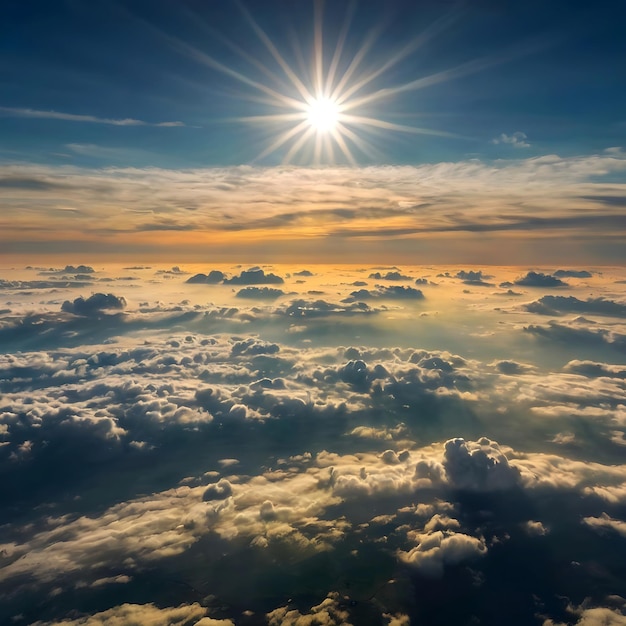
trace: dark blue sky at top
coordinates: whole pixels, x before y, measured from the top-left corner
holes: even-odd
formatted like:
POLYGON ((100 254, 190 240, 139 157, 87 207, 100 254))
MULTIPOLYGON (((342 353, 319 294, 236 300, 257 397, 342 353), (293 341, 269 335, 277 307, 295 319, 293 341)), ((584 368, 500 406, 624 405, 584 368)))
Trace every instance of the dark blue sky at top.
MULTIPOLYGON (((60 1, 4 0, 0 25, 0 116, 0 160, 5 163, 31 161, 60 164, 185 167, 250 163, 286 125, 249 125, 233 118, 281 112, 255 99, 263 94, 177 50, 174 40, 181 41, 246 76, 275 88, 271 80, 226 45, 234 43, 288 83, 279 66, 248 24, 237 3, 228 0, 60 1), (25 117, 18 112, 26 109, 110 119, 132 118, 151 124, 180 120, 184 127, 122 126, 86 121, 25 117)), ((361 71, 377 68, 410 41, 450 12, 457 17, 418 49, 371 83, 365 91, 395 86, 481 58, 494 60, 485 69, 418 90, 405 92, 365 109, 362 113, 391 122, 452 133, 460 137, 444 137, 391 132, 362 135, 382 153, 382 163, 414 163, 471 158, 509 158, 542 154, 585 154, 624 144, 626 132, 626 1, 591 2, 561 1, 498 2, 490 0, 460 3, 441 1, 357 1, 340 66, 345 69, 373 28, 380 25, 380 35, 364 59, 361 71), (503 134, 525 133, 529 147, 520 148, 506 142, 492 143, 503 134)), ((313 27, 313 1, 262 0, 245 5, 299 77, 309 85, 313 27)), ((329 63, 350 3, 334 0, 324 5, 324 53, 329 63)), ((285 152, 280 149, 260 163, 279 163, 285 152)), ((360 164, 372 160, 355 150, 360 164)))

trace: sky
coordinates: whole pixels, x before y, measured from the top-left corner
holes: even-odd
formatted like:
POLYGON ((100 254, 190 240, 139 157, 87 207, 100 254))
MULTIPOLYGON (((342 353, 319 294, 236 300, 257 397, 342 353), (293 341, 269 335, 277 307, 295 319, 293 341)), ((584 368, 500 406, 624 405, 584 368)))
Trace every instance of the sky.
POLYGON ((0 624, 30 626, 626 626, 626 53, 626 4, 620 1, 372 0, 3 0, 0 12, 0 624))
POLYGON ((621 2, 355 2, 191 2, 8 1, 3 7, 0 44, 0 235, 4 257, 55 257, 70 250, 93 259, 145 259, 199 262, 209 253, 218 262, 365 262, 373 253, 384 263, 623 263, 626 81, 622 29, 626 9, 621 2))

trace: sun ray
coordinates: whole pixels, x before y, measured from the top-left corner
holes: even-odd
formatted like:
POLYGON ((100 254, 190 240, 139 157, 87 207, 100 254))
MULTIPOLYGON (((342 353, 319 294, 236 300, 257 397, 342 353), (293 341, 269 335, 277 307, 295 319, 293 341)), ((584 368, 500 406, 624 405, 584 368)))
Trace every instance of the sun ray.
POLYGON ((314 54, 313 52, 314 70, 315 96, 318 98, 323 95, 323 35, 322 29, 323 11, 323 0, 314 0, 314 54))
POLYGON ((357 165, 356 160, 348 147, 342 134, 342 127, 338 126, 333 133, 333 138, 348 161, 352 165, 357 165))
POLYGON ((240 82, 256 89, 270 96, 278 103, 288 107, 293 107, 299 109, 305 108, 305 104, 296 99, 283 94, 234 70, 214 59, 209 55, 173 37, 169 37, 172 41, 172 45, 201 64, 210 67, 234 78, 240 82))
POLYGON ((304 113, 282 113, 278 114, 272 114, 251 116, 247 116, 232 118, 234 121, 249 122, 253 123, 262 122, 285 122, 303 120, 307 120, 307 115, 304 113))
POLYGON ((346 126, 338 123, 337 130, 342 137, 346 137, 352 141, 360 150, 370 158, 375 160, 380 157, 380 154, 375 152, 373 147, 363 138, 358 135, 346 126))
POLYGON ((303 132, 303 133, 294 143, 289 150, 283 159, 283 163, 286 164, 290 163, 292 158, 300 151, 306 142, 315 132, 315 131, 311 126, 303 132))
POLYGON ((489 56, 477 58, 452 68, 435 73, 394 87, 381 89, 348 102, 344 103, 345 110, 349 110, 366 105, 372 104, 388 98, 391 98, 405 92, 414 91, 482 71, 488 68, 505 62, 513 57, 509 57, 503 56, 489 56))
POLYGON ((381 27, 379 27, 370 31, 362 45, 353 58, 337 85, 329 97, 335 101, 340 96, 348 82, 380 35, 381 27))
POLYGON ((284 132, 261 153, 257 156, 255 160, 259 160, 271 154, 286 143, 296 135, 301 132, 310 130, 306 121, 304 121, 296 126, 284 132))
POLYGON ((325 84, 324 93, 329 94, 331 93, 339 64, 343 51, 352 19, 356 8, 356 0, 353 0, 348 6, 345 17, 331 61, 328 71, 325 84))
POLYGON ((460 135, 449 132, 398 124, 374 118, 344 114, 341 119, 347 123, 358 124, 375 127, 381 129, 416 134, 423 134, 447 137, 456 138, 460 138, 460 135))
POLYGON ((322 141, 323 137, 320 133, 316 133, 315 139, 314 152, 314 164, 319 165, 321 161, 322 145, 322 141))
POLYGON ((331 133, 324 135, 324 145, 330 162, 334 164, 334 152, 333 143, 331 140, 331 134, 334 140, 335 136, 335 132, 334 129, 331 133))
MULTIPOLYGON (((295 29, 290 29, 292 53, 291 57, 283 55, 275 43, 240 0, 234 1, 262 46, 258 45, 276 65, 267 64, 253 52, 227 40, 221 33, 215 33, 215 39, 221 42, 256 71, 259 78, 253 78, 241 70, 229 67, 208 54, 172 37, 162 34, 178 51, 244 85, 251 92, 240 97, 264 106, 264 112, 230 118, 230 121, 262 125, 277 134, 255 160, 259 160, 281 150, 283 163, 308 159, 316 165, 335 162, 336 154, 341 162, 356 164, 355 152, 375 161, 383 156, 376 147, 381 136, 390 132, 458 139, 470 139, 465 136, 438 129, 400 123, 403 113, 384 111, 383 104, 402 95, 466 76, 505 62, 536 49, 538 45, 510 50, 503 54, 476 58, 452 67, 394 84, 390 79, 398 65, 404 73, 411 55, 454 23, 460 15, 461 2, 406 43, 380 57, 375 64, 369 63, 378 47, 385 21, 381 21, 369 30, 355 49, 349 50, 348 40, 358 1, 352 0, 346 7, 329 64, 325 63, 324 0, 313 0, 313 30, 309 61, 305 60, 295 29)), ((429 120, 437 116, 429 114, 429 120)))
POLYGON ((413 53, 431 39, 453 23, 458 17, 458 13, 450 13, 438 20, 427 29, 404 46, 394 55, 382 64, 379 68, 368 73, 361 79, 355 82, 349 87, 346 88, 337 99, 340 105, 356 93, 393 67, 408 56, 413 53))
POLYGON ((306 103, 313 97, 310 92, 305 86, 279 52, 273 43, 267 35, 256 22, 241 2, 237 2, 238 7, 255 32, 257 36, 263 43, 276 61, 283 70, 306 103))

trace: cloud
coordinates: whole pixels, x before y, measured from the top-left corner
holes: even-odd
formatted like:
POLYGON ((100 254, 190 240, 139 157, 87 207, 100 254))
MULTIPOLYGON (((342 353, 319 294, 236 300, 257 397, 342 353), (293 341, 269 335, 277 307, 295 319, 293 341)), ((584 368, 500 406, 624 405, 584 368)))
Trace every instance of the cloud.
POLYGON ((489 277, 483 274, 481 270, 476 271, 470 270, 468 271, 462 270, 457 273, 455 277, 461 279, 466 284, 472 285, 487 286, 493 286, 493 283, 486 282, 484 279, 489 277))
POLYGON ((499 372, 506 375, 514 376, 525 372, 531 369, 528 365, 524 365, 512 360, 500 360, 495 365, 499 372))
POLYGON ((607 346, 623 352, 626 351, 626 334, 621 333, 603 328, 586 327, 581 323, 559 324, 551 320, 547 326, 531 325, 524 327, 524 331, 536 336, 564 343, 573 342, 577 342, 582 345, 595 346, 607 346))
POLYGON ((621 379, 626 379, 626 366, 615 365, 590 361, 575 360, 568 362, 565 366, 563 370, 591 378, 602 377, 613 377, 621 379))
POLYGON ((71 274, 87 274, 94 273, 93 267, 85 265, 71 266, 73 265, 67 265, 61 270, 49 272, 50 273, 66 274, 70 273, 71 274))
POLYGON ((338 315, 352 315, 371 314, 377 312, 364 302, 344 303, 333 303, 322 300, 317 300, 313 301, 304 299, 298 299, 293 301, 282 310, 283 315, 295 318, 313 318, 326 317, 338 315))
POLYGON ((599 517, 587 517, 583 518, 583 523, 597 531, 605 531, 607 530, 612 531, 626 538, 626 522, 612 518, 606 514, 599 517))
POLYGON ((349 297, 345 298, 342 302, 356 302, 360 300, 374 299, 411 300, 424 300, 424 295, 422 291, 408 286, 395 286, 378 286, 375 290, 361 289, 350 293, 349 297))
POLYGON ((267 618, 269 626, 295 626, 298 624, 316 624, 320 626, 333 626, 350 625, 347 621, 349 617, 348 612, 339 608, 338 599, 338 594, 332 592, 323 602, 318 605, 311 608, 309 613, 303 614, 296 609, 290 609, 287 607, 281 607, 267 614, 267 618))
POLYGON ((586 270, 564 270, 560 269, 555 271, 553 275, 560 278, 566 277, 579 278, 592 278, 592 273, 586 270))
POLYGON ((0 278, 0 290, 33 290, 69 288, 71 289, 87 287, 93 285, 91 277, 84 275, 79 275, 71 278, 67 277, 61 279, 49 280, 7 281, 0 278))
POLYGON ((122 297, 118 297, 112 294, 96 293, 86 299, 81 296, 72 301, 65 301, 61 308, 62 311, 83 316, 90 316, 97 315, 106 311, 118 311, 126 308, 126 300, 122 297))
POLYGON ((415 568, 423 575, 427 577, 440 578, 443 574, 445 565, 454 565, 483 556, 488 552, 484 540, 456 532, 439 530, 431 533, 415 533, 413 537, 417 544, 414 548, 407 552, 400 551, 398 555, 401 561, 415 568))
POLYGON ((534 302, 524 305, 527 310, 531 312, 547 315, 557 315, 564 312, 591 313, 605 316, 626 317, 626 303, 617 302, 601 297, 581 300, 573 296, 561 296, 547 295, 534 302))
MULTIPOLYGON (((129 298, 122 315, 75 316, 59 310, 63 301, 73 303, 80 291, 69 288, 50 294, 2 291, 0 322, 0 491, 3 513, 0 622, 22 614, 17 623, 121 620, 132 615, 140 623, 167 623, 166 610, 188 610, 189 623, 276 621, 399 624, 428 622, 433 615, 450 624, 476 619, 506 623, 509 604, 493 613, 504 564, 516 563, 515 592, 518 621, 577 622, 583 612, 567 613, 557 594, 583 602, 579 589, 594 586, 594 600, 618 610, 604 597, 623 592, 617 581, 626 497, 624 364, 607 347, 625 332, 620 320, 562 322, 565 331, 541 325, 550 339, 562 332, 567 347, 552 341, 529 341, 522 329, 532 315, 486 290, 463 296, 456 269, 443 278, 433 301, 442 314, 415 319, 413 301, 398 299, 389 308, 339 302, 369 270, 342 268, 334 275, 317 272, 314 283, 329 294, 326 300, 289 281, 296 295, 278 302, 232 301, 239 288, 207 288, 216 305, 206 303, 207 289, 183 284, 187 276, 98 266, 97 278, 115 279, 117 300, 129 298), (556 554, 560 563, 558 589, 550 575, 556 554), (131 272, 141 279, 127 284, 116 279, 131 272), (415 585, 428 591, 415 603, 415 585)), ((575 295, 619 302, 623 290, 613 282, 621 271, 606 268, 575 295)), ((4 279, 28 279, 42 268, 3 270, 4 279)), ((518 274, 512 268, 493 268, 498 280, 518 274)), ((282 267, 273 273, 293 277, 293 267, 282 267)), ((219 266, 226 274, 242 268, 219 266)))
MULTIPOLYGON (((567 612, 569 613, 568 617, 579 618, 576 622, 576 626, 626 626, 626 617, 623 606, 618 608, 604 607, 596 607, 588 608, 587 603, 585 603, 579 607, 567 606, 567 612)), ((542 626, 567 626, 562 622, 556 622, 551 619, 545 619, 542 626)), ((567 624, 572 624, 569 618, 567 624)))
POLYGON ((460 437, 446 442, 443 465, 446 471, 450 484, 459 489, 480 491, 501 490, 509 489, 520 484, 520 474, 518 470, 510 465, 507 458, 500 449, 497 443, 483 437, 477 442, 467 442, 460 437))
POLYGON ((255 266, 254 268, 242 271, 239 276, 235 276, 229 279, 224 279, 224 284, 245 285, 268 284, 283 284, 284 280, 280 277, 272 273, 265 274, 264 270, 255 266))
POLYGON ((203 495, 203 501, 223 500, 231 496, 233 492, 231 483, 225 479, 221 479, 216 483, 208 486, 203 495))
POLYGON ((509 135, 503 133, 498 137, 492 140, 492 144, 508 144, 515 148, 528 148, 532 145, 527 141, 527 136, 524 132, 517 131, 509 135))
POLYGON ((223 281, 225 277, 224 273, 218 270, 211 270, 208 275, 202 274, 204 273, 199 273, 187 279, 186 283, 197 284, 217 284, 223 281))
POLYGON ((24 108, 0 107, 0 115, 12 117, 16 117, 36 119, 49 119, 67 121, 91 123, 118 126, 145 126, 168 127, 177 127, 184 126, 183 122, 173 121, 151 123, 136 119, 130 118, 119 119, 105 118, 89 115, 76 114, 52 111, 47 111, 24 108))
POLYGON ((385 274, 381 274, 380 272, 376 272, 369 275, 369 279, 384 280, 395 281, 399 281, 412 280, 412 277, 404 275, 397 271, 390 271, 385 274))
MULTIPOLYGON (((414 239, 422 240, 422 261, 453 259, 458 242, 460 254, 475 240, 466 233, 490 233, 494 241, 507 231, 530 240, 549 229, 556 236, 549 249, 553 257, 569 259, 557 237, 561 232, 587 243, 577 246, 588 258, 607 259, 616 254, 615 235, 623 230, 625 218, 620 208, 596 199, 617 195, 611 177, 626 172, 626 158, 614 153, 567 158, 551 155, 527 159, 484 163, 473 161, 415 166, 310 169, 293 167, 261 168, 242 166, 229 168, 173 170, 153 168, 86 168, 25 165, 0 167, 0 180, 29 179, 28 187, 12 193, 3 206, 4 221, 0 223, 3 244, 7 250, 67 250, 69 240, 83 252, 122 250, 138 252, 181 249, 181 241, 186 241, 182 253, 200 258, 207 238, 211 239, 215 256, 229 259, 238 252, 259 256, 268 244, 259 245, 259 237, 282 250, 297 245, 299 258, 319 261, 320 254, 337 261, 348 252, 360 261, 369 259, 359 241, 367 238, 388 259, 390 251, 405 255, 410 248, 415 253, 414 239), (58 218, 59 208, 71 206, 80 222, 80 231, 68 233, 65 223, 58 218), (436 232, 446 243, 429 244, 428 238, 436 232), (159 247, 146 233, 160 229, 159 247), (38 215, 36 220, 17 219, 26 212, 38 215), (150 188, 149 196, 138 192, 150 188)), ((512 263, 512 246, 490 246, 490 262, 512 263)), ((539 244, 525 262, 546 258, 548 247, 539 244)))
POLYGON ((522 286, 537 287, 568 287, 567 283, 551 275, 533 271, 529 271, 525 276, 514 281, 514 284, 522 286))
POLYGON ((284 291, 280 289, 265 287, 245 287, 237 292, 236 297, 240 298, 249 299, 273 300, 282 296, 286 295, 284 291))
POLYGON ((194 624, 198 626, 234 626, 230 620, 215 620, 205 617, 206 609, 197 603, 181 605, 177 607, 168 607, 162 608, 151 604, 123 604, 95 614, 71 619, 66 619, 61 622, 35 621, 31 626, 117 626, 123 624, 142 624, 152 626, 190 626, 194 624))

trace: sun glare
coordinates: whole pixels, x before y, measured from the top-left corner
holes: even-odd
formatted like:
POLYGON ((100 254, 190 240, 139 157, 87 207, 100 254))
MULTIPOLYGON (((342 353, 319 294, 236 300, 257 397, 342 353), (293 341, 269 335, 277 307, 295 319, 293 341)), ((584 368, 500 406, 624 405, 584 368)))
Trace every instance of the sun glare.
MULTIPOLYGON (((236 121, 275 126, 277 134, 255 160, 260 160, 281 149, 285 149, 283 163, 289 163, 299 156, 301 162, 335 163, 337 154, 351 164, 356 164, 353 150, 377 160, 380 155, 364 135, 379 135, 390 131, 451 137, 456 135, 442 131, 398 124, 365 112, 400 94, 421 89, 480 69, 486 64, 475 62, 393 86, 380 86, 381 77, 453 21, 453 13, 438 21, 390 56, 382 58, 367 70, 364 60, 380 33, 375 28, 355 54, 349 55, 345 48, 353 12, 348 11, 329 64, 324 64, 322 1, 316 1, 312 52, 310 61, 311 71, 298 74, 281 54, 275 44, 243 5, 239 5, 240 10, 279 68, 281 76, 235 44, 227 43, 232 50, 259 70, 257 77, 245 75, 182 42, 177 43, 194 58, 244 84, 260 94, 249 98, 270 107, 267 113, 237 118, 236 121), (259 80, 262 73, 268 80, 259 80)), ((302 52, 298 49, 298 55, 306 66, 302 52)))
POLYGON ((335 127, 338 121, 339 115, 339 108, 336 102, 329 98, 325 97, 321 97, 309 103, 307 111, 307 120, 311 127, 315 129, 318 133, 324 133, 332 131, 335 127))

